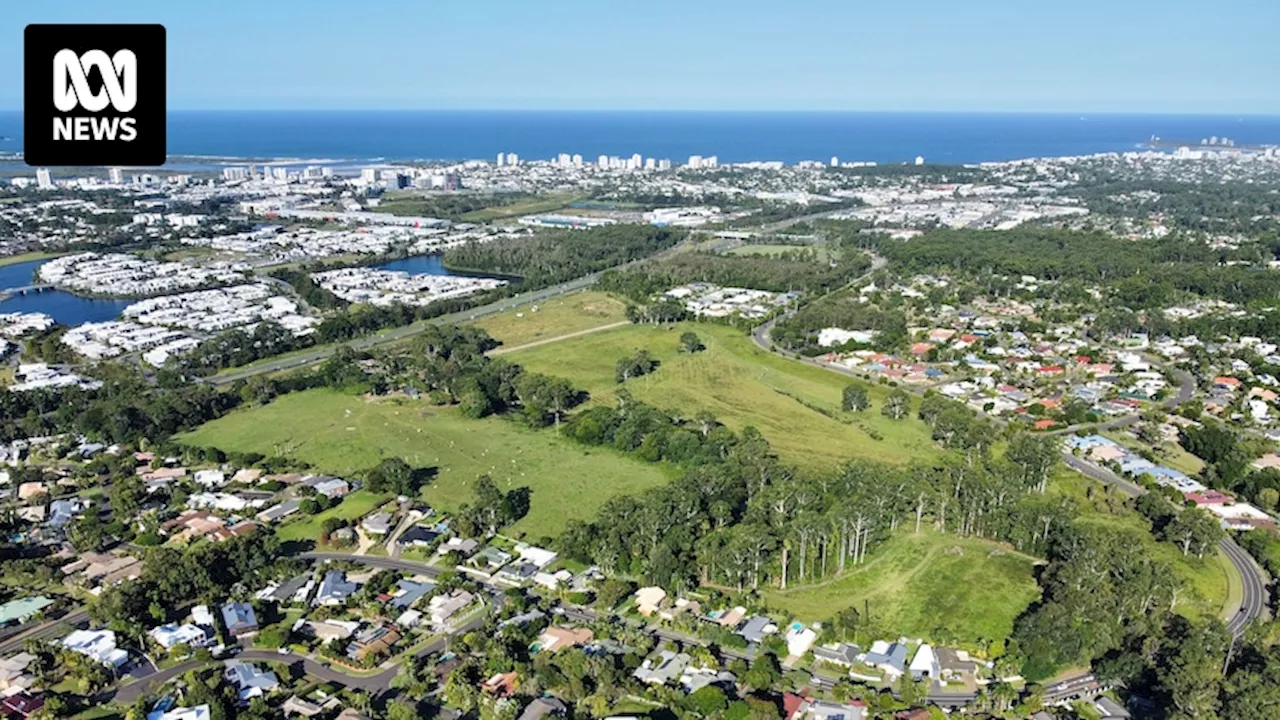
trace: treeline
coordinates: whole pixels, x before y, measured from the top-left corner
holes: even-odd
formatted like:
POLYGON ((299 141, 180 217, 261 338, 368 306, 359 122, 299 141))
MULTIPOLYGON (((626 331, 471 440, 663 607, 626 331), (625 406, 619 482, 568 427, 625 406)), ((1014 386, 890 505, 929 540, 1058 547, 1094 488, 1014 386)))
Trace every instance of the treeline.
POLYGON ((624 296, 636 302, 647 302, 656 294, 687 283, 699 282, 777 292, 798 291, 808 293, 823 293, 840 286, 865 273, 871 262, 863 253, 850 251, 842 254, 838 263, 832 264, 797 257, 758 255, 737 256, 700 252, 678 254, 661 261, 603 274, 597 285, 600 289, 624 296))
POLYGON ((1077 280, 1109 284, 1109 289, 1118 300, 1137 308, 1159 307, 1170 303, 1182 292, 1240 303, 1280 299, 1280 275, 1250 266, 1221 264, 1222 256, 1202 242, 1174 235, 1159 239, 1137 243, 1104 234, 1026 227, 996 233, 968 230, 937 230, 907 241, 881 240, 878 251, 903 272, 953 272, 957 270, 978 274, 1030 275, 1046 280, 1077 280))
POLYGON ((99 366, 104 387, 88 391, 73 387, 69 388, 0 393, 0 441, 67 433, 79 434, 110 443, 130 444, 142 438, 158 440, 217 417, 238 404, 239 398, 199 384, 176 384, 171 387, 152 387, 142 379, 123 369, 99 366))
POLYGON ((562 282, 651 256, 674 246, 684 238, 686 232, 676 229, 634 225, 616 225, 582 230, 561 230, 539 233, 531 237, 514 237, 482 242, 472 242, 445 252, 444 261, 448 267, 477 272, 517 276, 524 280, 524 289, 533 289, 562 282))
MULTIPOLYGON (((995 433, 973 433, 969 451, 933 466, 898 467, 873 463, 852 463, 836 473, 802 476, 779 461, 764 438, 752 428, 734 434, 706 413, 683 419, 639 402, 623 391, 615 407, 594 406, 572 418, 564 432, 584 444, 608 446, 651 462, 664 461, 688 468, 679 480, 637 496, 610 499, 592 522, 572 524, 560 538, 560 547, 567 555, 674 590, 687 590, 707 581, 743 589, 773 582, 784 588, 793 581, 817 581, 866 560, 869 549, 904 522, 919 530, 926 521, 941 531, 1007 541, 1028 552, 1043 550, 1049 530, 1068 512, 1062 500, 1041 494, 1057 456, 1052 439, 1017 436, 1003 459, 994 461, 987 453, 995 433)), ((931 420, 942 428, 954 411, 937 404, 931 420)), ((957 404, 955 412, 969 412, 957 404)))
POLYGON ((1072 189, 1071 193, 1083 200, 1090 209, 1104 215, 1145 218, 1153 214, 1160 214, 1177 227, 1204 232, 1215 232, 1252 227, 1258 220, 1272 218, 1280 213, 1280 197, 1275 194, 1271 185, 1240 182, 1217 182, 1213 183, 1144 179, 1139 180, 1108 180, 1072 189))

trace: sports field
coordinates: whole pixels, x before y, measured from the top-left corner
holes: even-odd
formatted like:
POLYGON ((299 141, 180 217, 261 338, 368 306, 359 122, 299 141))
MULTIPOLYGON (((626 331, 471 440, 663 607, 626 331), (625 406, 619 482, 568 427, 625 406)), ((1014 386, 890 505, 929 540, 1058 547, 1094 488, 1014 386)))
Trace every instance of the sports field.
POLYGON ((532 490, 532 511, 511 529, 535 538, 557 534, 570 518, 588 519, 611 496, 635 493, 666 482, 674 471, 597 448, 589 448, 556 436, 552 429, 534 431, 504 418, 467 419, 451 408, 431 407, 419 401, 368 400, 324 389, 286 395, 267 406, 237 411, 178 437, 180 441, 195 445, 300 458, 319 470, 347 476, 372 467, 385 457, 399 456, 415 467, 438 467, 440 475, 424 490, 423 498, 434 506, 450 511, 470 501, 475 477, 488 473, 503 490, 526 486, 532 490))
POLYGON ((773 587, 762 594, 766 603, 806 621, 821 621, 850 606, 861 612, 869 608, 872 628, 881 628, 888 633, 978 649, 990 641, 1004 638, 1011 634, 1015 618, 1041 594, 1032 573, 1035 560, 1004 546, 982 540, 946 535, 927 528, 917 534, 904 529, 872 548, 865 564, 836 578, 814 585, 793 586, 784 592, 773 587))
POLYGON ((634 325, 598 332, 511 353, 507 358, 535 371, 570 378, 578 386, 590 390, 593 402, 611 403, 620 386, 613 380, 616 360, 644 348, 662 363, 653 374, 629 381, 624 386, 637 398, 654 405, 688 415, 706 409, 735 430, 751 425, 759 429, 785 460, 814 469, 835 467, 849 458, 865 458, 901 464, 937 454, 925 425, 912 417, 896 422, 881 415, 879 409, 889 390, 871 386, 872 408, 859 414, 840 410, 841 394, 849 379, 826 370, 783 358, 757 348, 745 332, 714 324, 683 323, 672 326, 634 325), (707 348, 691 356, 678 351, 679 338, 685 330, 695 331, 707 348))

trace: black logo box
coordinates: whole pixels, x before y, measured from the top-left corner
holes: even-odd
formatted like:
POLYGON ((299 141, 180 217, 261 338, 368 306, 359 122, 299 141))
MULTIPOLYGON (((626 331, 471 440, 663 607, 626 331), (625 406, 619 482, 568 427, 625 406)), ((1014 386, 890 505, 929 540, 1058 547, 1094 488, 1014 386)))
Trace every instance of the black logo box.
MULTIPOLYGON (((162 166, 166 159, 166 30, 161 24, 33 24, 26 27, 24 35, 24 160, 30 166, 162 166), (89 112, 80 106, 69 112, 60 112, 54 103, 54 55, 67 48, 80 55, 91 50, 101 50, 110 57, 120 50, 129 49, 136 56, 137 78, 137 101, 131 112, 119 113, 110 105, 98 112, 89 112), (96 117, 109 123, 112 118, 133 118, 137 137, 129 141, 121 139, 80 140, 54 139, 55 118, 96 117)), ((89 83, 93 90, 99 90, 103 82, 97 71, 90 70, 89 83)))

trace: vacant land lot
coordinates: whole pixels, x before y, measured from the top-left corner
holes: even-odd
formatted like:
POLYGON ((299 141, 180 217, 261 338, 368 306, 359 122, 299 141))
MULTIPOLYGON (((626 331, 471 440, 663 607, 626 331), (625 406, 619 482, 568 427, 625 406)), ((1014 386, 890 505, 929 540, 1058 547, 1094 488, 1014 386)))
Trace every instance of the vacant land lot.
POLYGON ((817 585, 792 587, 786 591, 771 589, 764 593, 765 602, 806 621, 823 621, 846 607, 869 608, 873 627, 882 628, 888 633, 924 638, 939 643, 952 643, 967 647, 982 647, 986 641, 1007 637, 1012 631, 1015 618, 1041 594, 1031 571, 1036 561, 1005 546, 976 539, 961 538, 923 529, 918 535, 909 531, 899 532, 871 550, 865 564, 834 579, 817 585))
POLYGON ((594 402, 612 402, 619 385, 613 380, 616 360, 644 348, 662 363, 653 374, 626 382, 625 386, 637 399, 690 416, 704 408, 736 431, 750 425, 759 429, 784 459, 811 468, 831 468, 850 458, 866 458, 902 464, 937 453, 925 425, 914 419, 894 421, 879 414, 887 389, 871 387, 872 408, 862 413, 845 413, 840 408, 842 389, 850 380, 834 373, 773 355, 756 347, 744 332, 720 325, 684 323, 673 326, 638 325, 603 331, 512 353, 509 359, 535 371, 569 378, 578 386, 590 390, 594 402), (688 329, 698 334, 707 349, 692 355, 678 352, 679 336, 688 329))
POLYGON ((315 540, 319 537, 323 521, 331 517, 335 517, 350 521, 356 520, 371 512, 391 498, 387 495, 377 494, 362 490, 349 493, 338 505, 312 516, 287 522, 280 527, 278 534, 279 538, 284 541, 307 539, 315 540))
POLYGON ((558 534, 568 520, 592 518, 601 504, 614 495, 633 494, 668 481, 672 471, 602 449, 585 447, 556 436, 553 430, 534 431, 502 418, 467 419, 451 408, 430 407, 418 401, 372 401, 327 390, 314 390, 288 395, 264 407, 239 411, 207 424, 179 438, 188 444, 295 457, 311 463, 319 470, 348 475, 374 466, 384 457, 399 456, 414 467, 437 467, 440 473, 424 491, 424 498, 434 506, 450 511, 471 500, 475 477, 488 473, 503 490, 526 486, 532 490, 532 511, 512 529, 535 537, 558 534))
POLYGON ((503 343, 505 349, 611 324, 625 320, 625 303, 605 293, 586 291, 551 299, 538 305, 535 312, 532 307, 523 307, 484 318, 473 323, 503 343))

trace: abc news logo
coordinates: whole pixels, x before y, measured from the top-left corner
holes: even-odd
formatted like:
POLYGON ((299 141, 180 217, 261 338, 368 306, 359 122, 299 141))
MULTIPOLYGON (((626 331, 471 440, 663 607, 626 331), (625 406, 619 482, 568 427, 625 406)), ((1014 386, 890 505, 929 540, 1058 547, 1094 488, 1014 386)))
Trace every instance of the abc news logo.
POLYGON ((164 164, 166 152, 165 28, 160 25, 30 25, 26 27, 24 49, 24 159, 28 165, 81 166, 156 166, 164 164))

